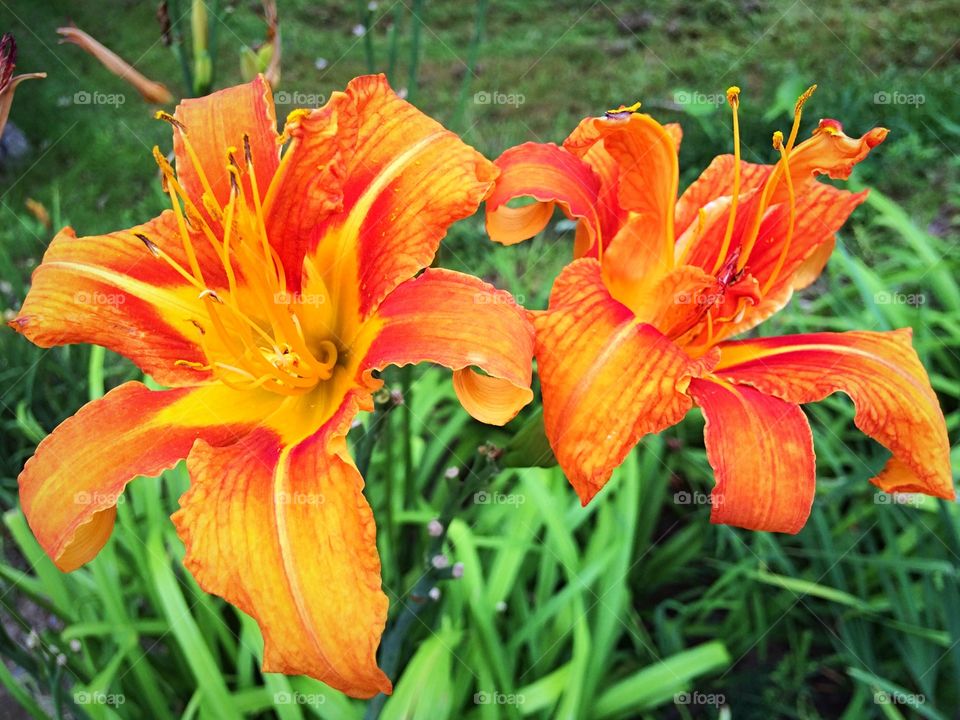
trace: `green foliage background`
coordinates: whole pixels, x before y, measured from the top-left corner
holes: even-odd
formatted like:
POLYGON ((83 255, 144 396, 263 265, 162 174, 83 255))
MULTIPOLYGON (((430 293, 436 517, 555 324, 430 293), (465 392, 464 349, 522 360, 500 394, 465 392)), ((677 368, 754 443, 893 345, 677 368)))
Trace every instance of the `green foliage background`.
MULTIPOLYGON (((438 581, 442 598, 426 605, 402 649, 403 671, 382 718, 956 717, 960 703, 960 519, 956 505, 932 501, 907 506, 882 502, 866 480, 884 463, 885 452, 854 429, 849 401, 837 396, 809 409, 817 448, 818 496, 809 524, 794 538, 710 526, 708 506, 677 504, 675 492, 709 492, 712 482, 696 411, 675 429, 643 441, 600 496, 584 510, 556 468, 502 473, 491 490, 512 501, 467 504, 451 524, 445 551, 466 568, 462 579, 438 581)), ((765 333, 910 327, 945 411, 952 440, 960 419, 960 259, 957 252, 960 126, 960 18, 949 0, 890 2, 726 0, 682 2, 498 0, 365 2, 280 0, 285 93, 325 96, 362 72, 388 70, 392 85, 491 157, 525 140, 560 141, 581 117, 638 99, 662 120, 684 124, 681 164, 684 184, 732 144, 728 110, 710 100, 731 84, 741 85, 745 158, 770 162, 770 133, 788 128, 793 100, 811 82, 821 85, 807 112, 807 127, 822 115, 841 119, 851 135, 881 124, 893 131, 849 184, 874 190, 846 227, 824 277, 763 328, 765 333), (478 104, 478 91, 516 96, 517 104, 478 104), (923 296, 922 305, 877 302, 893 293, 923 296)), ((0 655, 0 717, 208 717, 353 718, 369 709, 313 681, 258 673, 259 633, 248 617, 201 591, 179 563, 183 550, 167 518, 188 481, 182 469, 131 484, 111 543, 90 566, 65 577, 41 554, 17 506, 16 475, 40 439, 90 397, 138 374, 127 361, 84 346, 41 351, 8 331, 0 334, 0 655), (97 691, 113 703, 84 702, 97 691)), ((132 1, 0 0, 0 28, 17 34, 21 71, 47 70, 49 79, 20 86, 11 117, 32 145, 26 157, 0 168, 0 309, 17 307, 50 234, 23 209, 27 197, 44 202, 55 222, 91 234, 133 225, 164 207, 149 149, 169 146, 169 132, 131 90, 74 47, 57 45, 54 29, 71 19, 178 94, 186 93, 178 62, 161 41, 153 3, 132 1), (78 105, 71 100, 78 91, 125 94, 119 107, 78 105)), ((425 570, 426 527, 454 488, 445 468, 468 464, 480 442, 502 442, 527 416, 501 431, 473 424, 455 402, 446 372, 424 368, 387 374, 389 384, 405 392, 405 404, 386 414, 367 476, 367 492, 379 521, 385 588, 397 614, 425 570)), ((436 264, 482 275, 537 308, 544 307, 553 277, 570 255, 572 232, 563 221, 524 246, 507 249, 488 243, 479 215, 452 228, 436 264)), ((216 7, 217 86, 239 81, 238 49, 264 36, 257 3, 243 1, 216 7)))

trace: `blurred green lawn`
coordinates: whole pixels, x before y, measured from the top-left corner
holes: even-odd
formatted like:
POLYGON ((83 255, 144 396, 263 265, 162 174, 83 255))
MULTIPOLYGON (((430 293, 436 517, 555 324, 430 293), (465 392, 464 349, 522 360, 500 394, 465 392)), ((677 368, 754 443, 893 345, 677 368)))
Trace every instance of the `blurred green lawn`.
MULTIPOLYGON (((794 539, 708 525, 709 507, 675 502, 675 492, 709 492, 712 483, 697 413, 660 438, 647 438, 603 494, 584 511, 556 469, 502 474, 496 489, 522 501, 469 506, 451 528, 449 553, 467 566, 463 580, 444 583, 442 600, 428 609, 404 655, 411 659, 382 717, 716 717, 727 707, 734 717, 955 718, 960 704, 960 538, 957 507, 927 500, 918 506, 886 503, 866 481, 884 462, 885 452, 857 432, 845 397, 809 407, 818 457, 818 496, 809 525, 794 539)), ((892 135, 855 174, 851 186, 875 189, 845 228, 824 277, 764 327, 764 333, 914 327, 915 341, 942 401, 952 440, 960 420, 960 261, 956 248, 960 178, 960 15, 949 0, 902 2, 668 2, 503 0, 379 2, 279 0, 284 52, 281 91, 290 97, 328 95, 359 73, 392 69, 391 83, 490 157, 523 140, 560 141, 581 117, 638 99, 660 119, 684 124, 681 166, 684 184, 732 144, 728 109, 713 101, 730 84, 740 85, 745 159, 770 162, 771 131, 788 128, 794 97, 810 83, 819 83, 803 132, 822 116, 840 118, 850 135, 887 125, 892 135), (917 304, 882 302, 895 293, 923 297, 917 304), (485 103, 483 93, 510 96, 511 103, 485 103)), ((187 481, 182 470, 131 485, 112 543, 87 569, 62 577, 38 551, 17 508, 16 475, 41 438, 91 396, 137 374, 127 362, 80 346, 42 352, 8 331, 0 334, 0 510, 5 510, 0 565, 1 716, 175 717, 360 717, 365 707, 311 681, 258 674, 259 634, 248 618, 199 590, 178 562, 183 551, 167 519, 187 481), (76 694, 96 690, 124 704, 88 703, 76 694)), ((181 96, 185 90, 176 59, 160 41, 153 2, 0 0, 0 29, 16 33, 22 72, 46 70, 49 79, 20 86, 11 117, 31 144, 27 155, 0 168, 0 309, 16 307, 51 234, 24 210, 27 197, 41 201, 60 225, 88 235, 133 225, 165 207, 149 149, 169 146, 169 130, 131 90, 75 47, 57 45, 54 29, 72 20, 181 96), (77 105, 78 92, 125 95, 120 106, 77 105)), ((369 498, 379 519, 385 586, 394 608, 422 573, 425 526, 449 493, 443 470, 503 434, 472 424, 456 406, 445 373, 420 369, 415 375, 389 374, 391 384, 411 386, 404 407, 390 414, 367 476, 369 498)), ((573 235, 562 221, 531 243, 507 250, 487 242, 479 215, 453 228, 437 264, 480 274, 542 308, 554 276, 569 256, 573 235)), ((239 81, 238 49, 263 37, 257 2, 221 3, 217 26, 218 87, 239 81)))

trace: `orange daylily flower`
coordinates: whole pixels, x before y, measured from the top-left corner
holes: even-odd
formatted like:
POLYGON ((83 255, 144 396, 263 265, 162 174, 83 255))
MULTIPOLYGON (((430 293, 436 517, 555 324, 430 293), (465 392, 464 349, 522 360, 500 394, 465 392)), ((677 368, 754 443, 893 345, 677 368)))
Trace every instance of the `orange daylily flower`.
POLYGON ((865 197, 816 181, 817 174, 843 179, 888 133, 883 127, 851 139, 835 120, 822 120, 809 140, 796 143, 802 107, 814 88, 799 99, 790 138, 773 137, 781 159, 773 166, 740 161, 738 116, 739 90, 731 87, 728 97, 734 113, 735 155, 719 156, 677 200, 679 127, 661 124, 632 106, 582 121, 562 146, 530 143, 509 149, 495 162, 503 171, 487 204, 487 227, 491 238, 507 245, 528 238, 546 226, 555 203, 578 222, 574 261, 556 279, 547 311, 535 313, 536 353, 542 386, 545 428, 557 460, 586 505, 642 436, 676 424, 695 403, 704 412, 707 456, 716 474, 711 520, 748 528, 796 533, 805 524, 814 496, 815 466, 811 432, 800 405, 843 390, 855 401, 857 426, 892 451, 893 457, 873 482, 886 491, 918 492, 949 499, 954 498, 944 417, 912 345, 910 331, 824 333, 735 341, 727 339, 761 323, 819 275, 834 245, 834 234, 865 197), (505 203, 520 195, 540 201, 516 209, 505 203))
POLYGON ((67 227, 51 242, 13 327, 41 347, 80 342, 100 344, 129 358, 169 390, 151 391, 139 382, 126 383, 87 405, 43 441, 19 478, 23 510, 41 546, 64 572, 95 557, 112 530, 118 497, 133 477, 156 475, 185 457, 192 483, 173 519, 186 548, 185 564, 205 590, 223 597, 256 619, 265 636, 264 670, 310 675, 356 697, 392 690, 375 657, 389 605, 381 587, 374 520, 362 492, 364 485, 344 440, 357 411, 372 409, 372 395, 382 384, 372 373, 390 364, 431 361, 454 369, 455 390, 466 409, 484 422, 503 424, 529 402, 534 330, 508 294, 466 274, 427 268, 451 222, 474 213, 497 174, 491 162, 393 92, 382 75, 357 78, 320 109, 294 111, 278 137, 270 87, 264 78, 181 104, 172 117, 176 171, 154 149, 173 208, 142 225, 101 236, 79 238, 67 227))

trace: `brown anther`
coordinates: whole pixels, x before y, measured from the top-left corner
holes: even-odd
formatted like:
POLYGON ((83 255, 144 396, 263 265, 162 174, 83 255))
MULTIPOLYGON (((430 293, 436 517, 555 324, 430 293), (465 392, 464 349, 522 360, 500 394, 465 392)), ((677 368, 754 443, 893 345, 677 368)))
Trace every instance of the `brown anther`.
POLYGON ((184 124, 178 120, 171 114, 161 110, 155 113, 155 119, 162 120, 177 128, 182 133, 186 134, 186 128, 184 124))
POLYGON ((245 160, 248 167, 252 165, 253 161, 250 140, 248 133, 243 133, 243 140, 245 160))
POLYGON ((151 254, 155 257, 160 257, 160 252, 158 246, 154 243, 144 234, 136 233, 136 237, 141 240, 151 254))

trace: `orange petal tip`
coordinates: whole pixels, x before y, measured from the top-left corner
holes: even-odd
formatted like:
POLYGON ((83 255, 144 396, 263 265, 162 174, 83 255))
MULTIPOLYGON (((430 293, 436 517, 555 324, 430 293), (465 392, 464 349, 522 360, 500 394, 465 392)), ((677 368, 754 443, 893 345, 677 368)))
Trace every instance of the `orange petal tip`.
POLYGON ((886 138, 889 133, 888 128, 878 127, 869 131, 864 137, 864 139, 868 147, 872 149, 882 143, 886 138))

